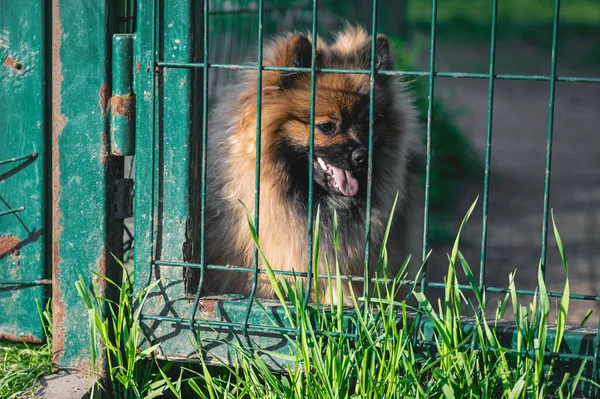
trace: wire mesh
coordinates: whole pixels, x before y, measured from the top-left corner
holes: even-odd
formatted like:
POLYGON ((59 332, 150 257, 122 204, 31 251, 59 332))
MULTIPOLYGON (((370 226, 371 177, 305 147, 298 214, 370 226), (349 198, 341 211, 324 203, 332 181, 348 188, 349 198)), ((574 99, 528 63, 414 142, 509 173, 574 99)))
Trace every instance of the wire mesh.
MULTIPOLYGON (((254 265, 223 265, 207 264, 204 245, 205 237, 208 121, 211 98, 218 97, 220 88, 241 71, 257 71, 257 87, 261 89, 263 71, 305 72, 310 74, 310 122, 309 157, 314 157, 315 77, 319 74, 363 74, 369 76, 369 127, 365 263, 365 276, 342 276, 346 281, 378 281, 369 275, 371 194, 372 189, 374 84, 376 76, 421 77, 427 80, 427 103, 425 193, 423 218, 422 259, 426 259, 429 249, 429 207, 433 158, 432 143, 436 138, 431 123, 434 111, 435 85, 437 78, 480 79, 487 81, 487 114, 479 270, 478 288, 481 293, 508 293, 507 288, 486 285, 486 261, 490 176, 492 156, 492 139, 495 83, 499 80, 532 81, 549 82, 548 128, 547 132, 541 243, 541 264, 545 274, 550 191, 555 87, 557 82, 600 83, 600 77, 560 76, 556 72, 560 0, 554 0, 554 11, 550 71, 548 75, 496 74, 496 44, 498 1, 492 0, 489 60, 487 73, 436 70, 437 0, 432 0, 428 66, 427 70, 376 70, 377 0, 371 2, 371 49, 369 69, 319 68, 316 62, 316 41, 312 42, 310 67, 263 66, 263 44, 266 36, 295 29, 307 28, 316 37, 321 19, 328 20, 327 13, 333 9, 334 2, 312 0, 308 2, 272 2, 265 0, 229 2, 204 1, 197 9, 202 11, 202 39, 202 53, 195 56, 190 52, 187 60, 171 60, 161 56, 160 23, 162 2, 140 2, 151 6, 138 18, 138 36, 143 37, 141 52, 143 65, 150 66, 146 80, 138 84, 138 92, 148 93, 145 105, 138 108, 138 116, 149 129, 146 138, 137 149, 138 163, 143 157, 144 167, 138 167, 137 215, 143 215, 143 221, 136 224, 136 237, 142 237, 148 244, 136 245, 136 275, 142 284, 163 276, 166 270, 179 270, 172 275, 181 275, 181 268, 199 271, 199 280, 192 301, 188 299, 174 309, 161 312, 161 305, 146 306, 143 318, 168 325, 187 325, 192 330, 198 326, 232 328, 247 335, 250 331, 268 333, 295 333, 293 328, 256 323, 253 306, 256 301, 256 288, 259 275, 267 272, 260 267, 258 250, 254 249, 254 265), (168 87, 158 85, 156 75, 165 74, 172 70, 201 72, 202 91, 201 142, 200 250, 197 262, 166 258, 156 255, 165 231, 157 231, 158 205, 161 201, 159 177, 161 173, 159 135, 162 114, 158 111, 158 92, 169 97, 168 87), (229 273, 252 273, 252 287, 249 297, 240 299, 244 305, 237 308, 242 316, 236 320, 218 320, 205 317, 200 310, 206 304, 202 292, 206 270, 217 270, 229 273), (256 45, 256 60, 250 64, 241 63, 250 47, 256 45)), ((308 264, 306 273, 273 270, 274 275, 306 277, 305 304, 309 302, 311 284, 314 219, 313 204, 313 163, 308 164, 308 264)), ((257 91, 254 225, 260 237, 259 207, 260 203, 262 89, 257 91)), ((571 354, 572 358, 593 360, 594 376, 598 373, 599 340, 597 334, 594 339, 595 356, 571 354)), ((420 288, 444 288, 446 284, 429 276, 425 267, 420 288)), ((598 301, 600 296, 571 293, 570 299, 598 301)), ((175 301, 187 297, 181 292, 176 292, 165 297, 175 301)), ((520 295, 536 295, 537 291, 520 289, 515 292, 520 295)), ((548 292, 549 297, 562 297, 562 292, 548 292)), ((368 284, 364 284, 363 298, 368 298, 368 284)), ((460 289, 467 291, 474 289, 468 285, 459 285, 460 289)), ((328 278, 323 274, 317 274, 317 278, 328 278)), ((161 289, 173 288, 167 283, 161 289)), ((549 357, 558 355, 548 352, 549 357)))

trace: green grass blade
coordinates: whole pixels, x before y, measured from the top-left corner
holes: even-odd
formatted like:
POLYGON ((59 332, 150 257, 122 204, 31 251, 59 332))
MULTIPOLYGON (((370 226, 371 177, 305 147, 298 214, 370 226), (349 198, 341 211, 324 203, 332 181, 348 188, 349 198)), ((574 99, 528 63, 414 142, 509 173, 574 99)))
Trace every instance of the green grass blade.
POLYGON ((593 310, 589 308, 585 315, 580 324, 580 326, 584 326, 585 324, 591 316, 593 314, 593 310))
POLYGON ((252 217, 248 209, 243 202, 239 201, 245 209, 247 218, 248 226, 250 230, 251 236, 260 255, 265 267, 267 276, 270 283, 286 314, 291 322, 293 321, 284 295, 280 285, 272 269, 270 264, 266 258, 259 243, 258 235, 253 222, 252 217))
POLYGON ((568 263, 562 240, 558 231, 554 216, 553 209, 552 212, 552 221, 554 234, 559 252, 564 266, 566 275, 564 288, 559 306, 559 309, 557 317, 556 336, 553 349, 554 352, 558 352, 563 339, 565 327, 566 325, 570 299, 569 297, 570 293, 570 289, 568 273, 568 263))
POLYGON ((525 380, 526 374, 523 374, 517 381, 511 390, 508 396, 508 399, 515 399, 519 398, 519 397, 523 391, 525 384, 525 380))

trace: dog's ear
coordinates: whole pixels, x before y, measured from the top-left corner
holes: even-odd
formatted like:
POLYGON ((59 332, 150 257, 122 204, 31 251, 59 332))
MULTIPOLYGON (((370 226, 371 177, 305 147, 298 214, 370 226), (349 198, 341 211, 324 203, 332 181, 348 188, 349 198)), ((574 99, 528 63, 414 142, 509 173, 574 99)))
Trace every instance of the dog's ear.
MULTIPOLYGON (((287 39, 284 47, 280 66, 304 68, 309 68, 311 65, 312 47, 311 41, 305 36, 301 34, 297 34, 287 39)), ((300 78, 307 75, 307 72, 286 71, 282 71, 279 80, 279 86, 284 89, 294 87, 300 78)))
MULTIPOLYGON (((389 41, 386 35, 378 34, 376 38, 375 59, 375 66, 376 70, 386 70, 393 69, 394 64, 389 41)), ((367 68, 370 68, 371 62, 371 56, 372 42, 370 37, 369 39, 359 50, 358 55, 362 65, 367 68)))

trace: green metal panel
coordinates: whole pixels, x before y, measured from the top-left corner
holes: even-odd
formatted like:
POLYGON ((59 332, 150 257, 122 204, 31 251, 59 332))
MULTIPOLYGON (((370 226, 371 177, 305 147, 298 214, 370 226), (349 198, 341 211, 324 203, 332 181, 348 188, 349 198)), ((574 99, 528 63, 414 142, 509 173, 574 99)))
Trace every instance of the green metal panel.
POLYGON ((53 0, 52 5, 52 236, 53 299, 53 346, 56 362, 62 366, 90 369, 91 365, 87 312, 77 293, 74 283, 81 276, 88 282, 93 278, 92 271, 110 276, 112 261, 111 252, 120 257, 122 243, 121 221, 112 220, 109 224, 112 178, 121 174, 122 158, 110 157, 110 143, 108 106, 111 91, 110 66, 110 24, 108 1, 85 2, 62 0, 53 0))
POLYGON ((48 230, 46 220, 47 155, 46 134, 48 123, 45 110, 47 105, 46 76, 48 65, 46 61, 45 31, 48 20, 44 0, 30 0, 23 2, 0 0, 0 316, 0 339, 24 340, 30 342, 40 342, 44 337, 37 311, 37 304, 44 307, 45 289, 44 284, 50 283, 46 269, 48 230))

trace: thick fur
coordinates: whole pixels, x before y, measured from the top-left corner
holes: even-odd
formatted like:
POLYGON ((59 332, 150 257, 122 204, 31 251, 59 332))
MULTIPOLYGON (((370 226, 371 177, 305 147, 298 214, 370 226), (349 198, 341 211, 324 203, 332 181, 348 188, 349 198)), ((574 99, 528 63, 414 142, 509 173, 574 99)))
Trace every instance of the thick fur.
MULTIPOLYGON (((273 270, 307 272, 307 231, 308 163, 310 100, 310 73, 264 71, 262 82, 259 242, 273 270)), ((220 102, 211 114, 209 126, 206 256, 207 263, 253 267, 254 248, 243 203, 254 217, 257 110, 257 72, 244 73, 239 82, 220 94, 220 102)), ((409 206, 418 190, 415 179, 408 171, 411 153, 418 147, 416 112, 406 88, 392 77, 380 75, 375 78, 371 239, 371 265, 375 267, 389 214, 397 192, 399 197, 392 233, 388 242, 389 273, 394 275, 408 254, 411 239, 420 240, 418 228, 410 221, 416 219, 409 206)), ((338 122, 339 129, 336 134, 326 135, 316 128, 314 134, 315 154, 341 162, 347 159, 351 146, 368 147, 370 75, 318 73, 316 77, 315 126, 332 119, 338 122)), ((356 196, 346 196, 331 191, 318 182, 318 174, 315 170, 314 207, 321 207, 321 244, 319 270, 325 274, 325 257, 333 264, 333 214, 337 212, 339 223, 339 261, 342 274, 360 276, 364 274, 366 171, 357 172, 360 188, 356 196)), ((361 28, 346 27, 330 45, 317 38, 316 63, 319 68, 370 69, 371 37, 361 28)), ((312 40, 309 35, 295 34, 277 38, 265 46, 264 65, 310 67, 312 40)), ((252 273, 212 271, 207 273, 204 287, 208 293, 231 293, 248 294, 252 286, 252 273)), ((377 36, 376 69, 392 69, 394 65, 386 37, 377 36)), ((265 275, 260 274, 256 296, 264 298, 273 297, 273 291, 265 275)), ((344 284, 344 302, 348 302, 349 286, 344 284)), ((362 285, 356 284, 352 286, 359 294, 362 285)))

